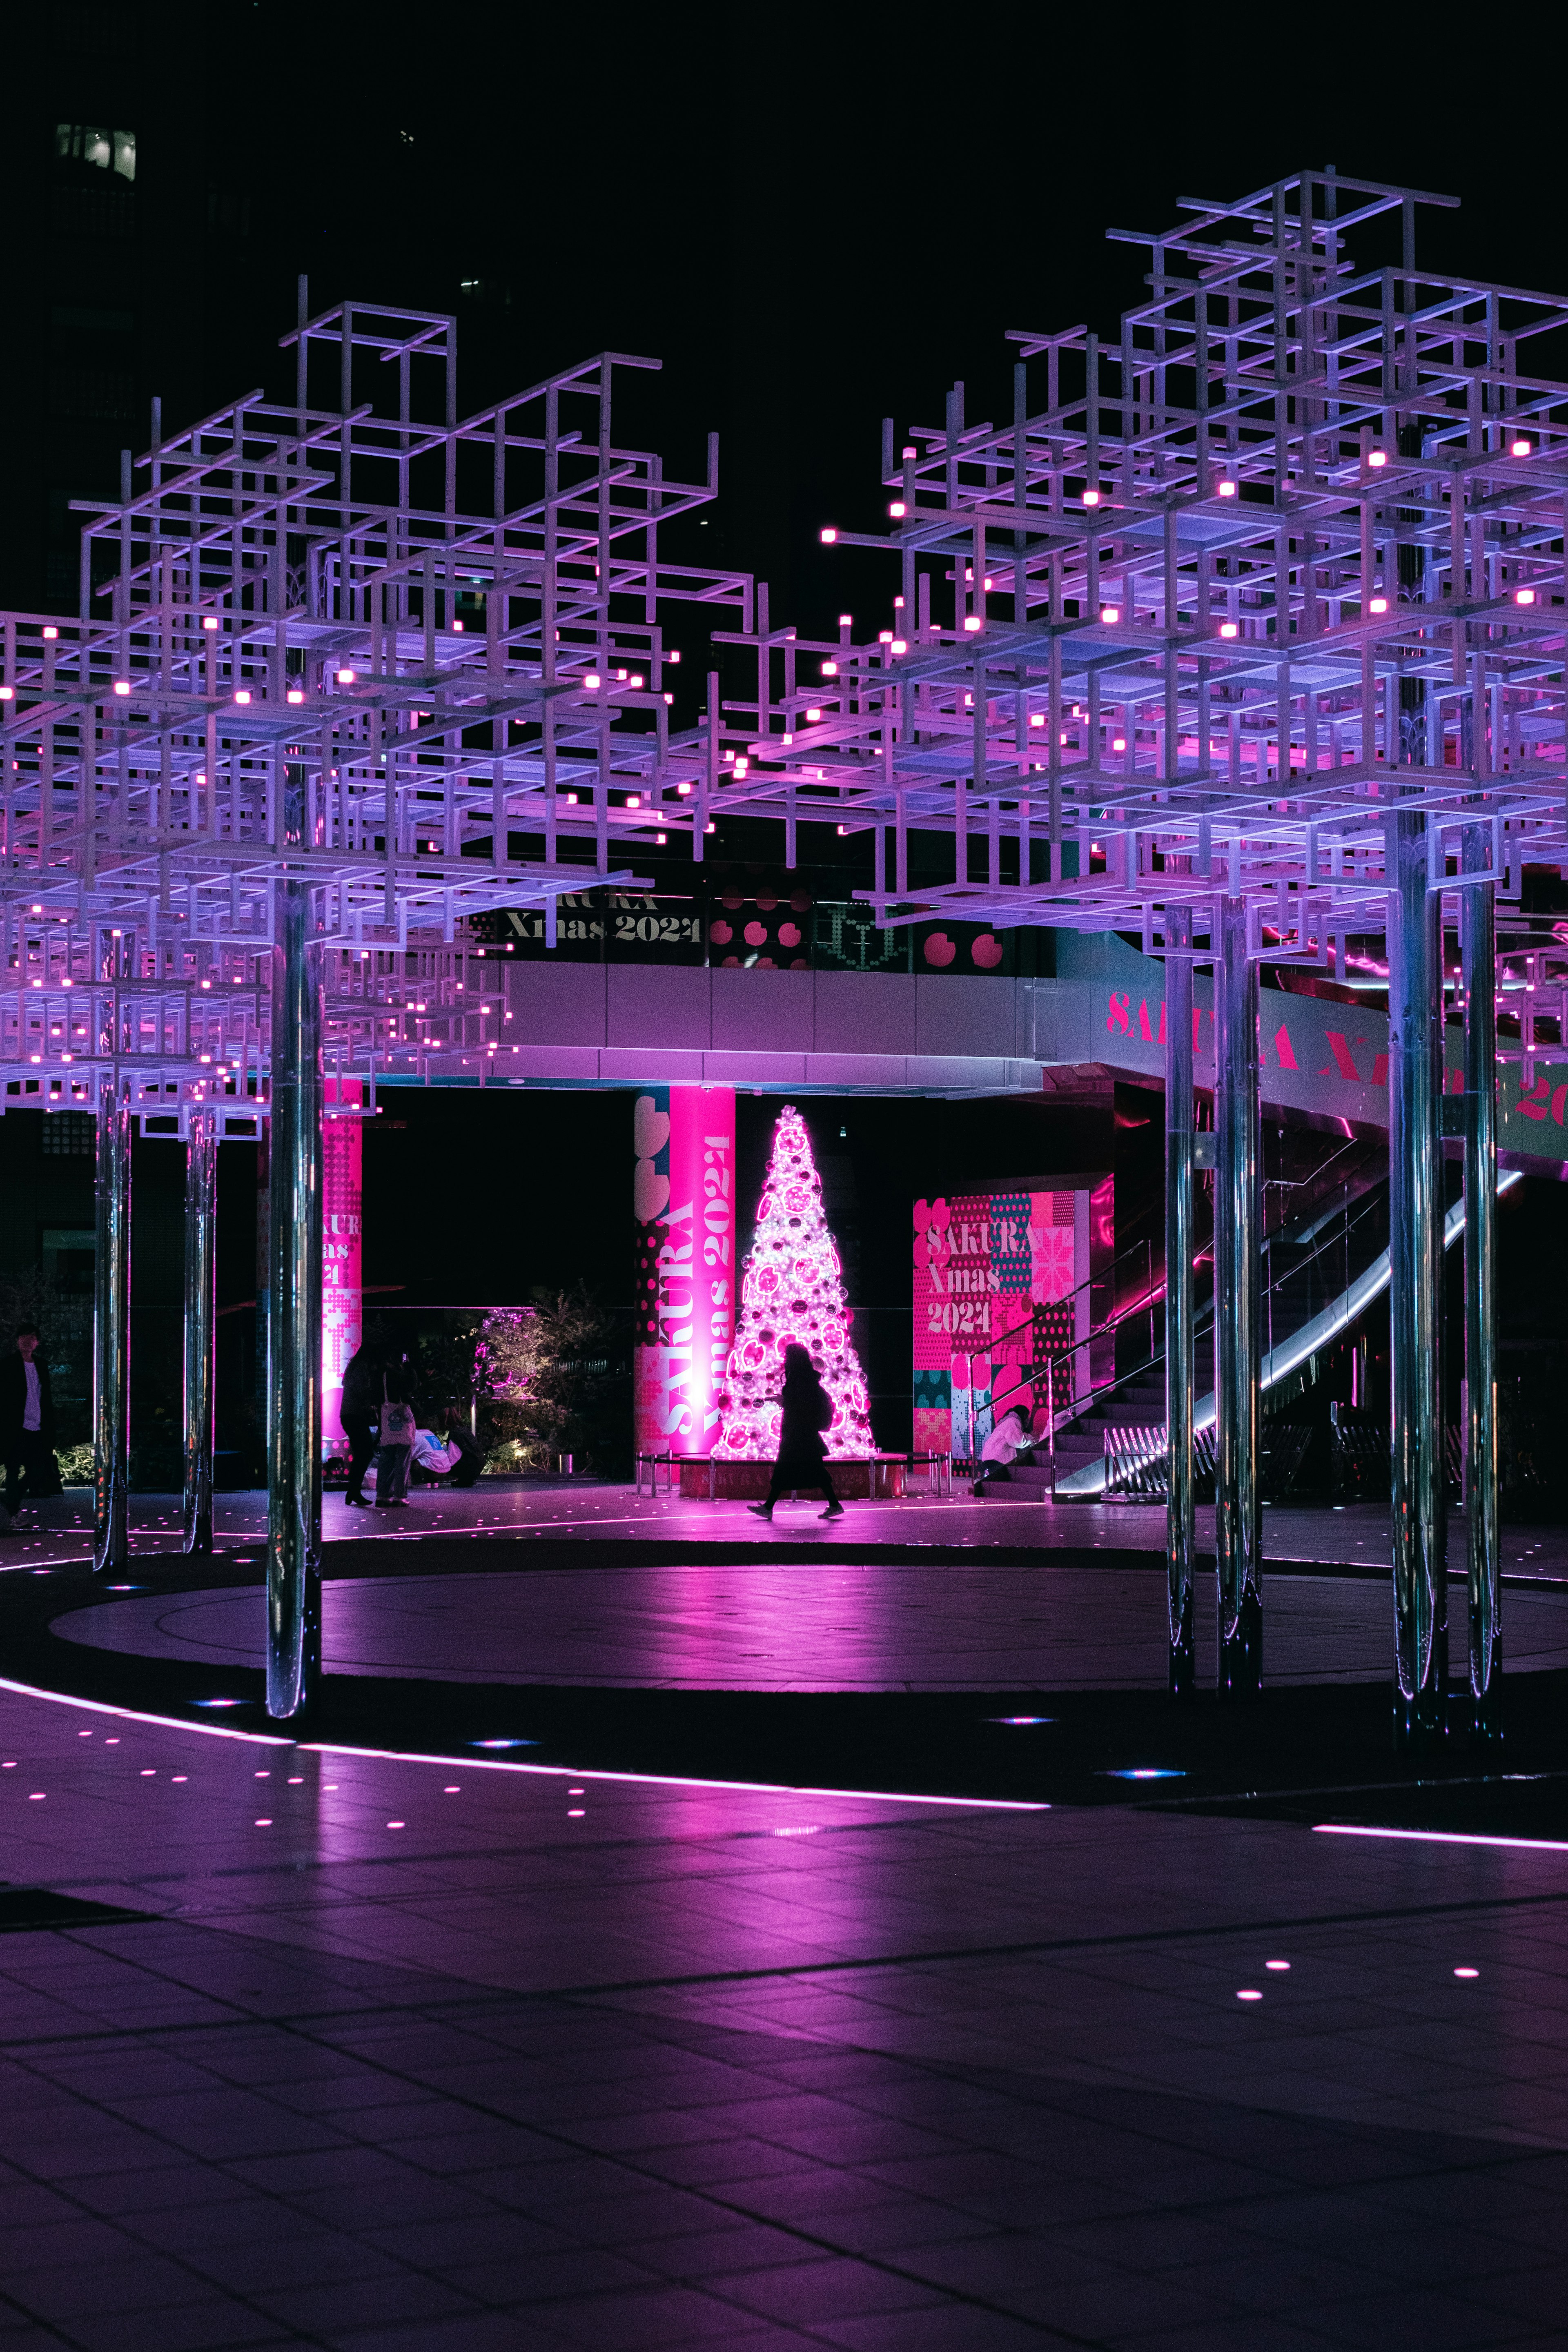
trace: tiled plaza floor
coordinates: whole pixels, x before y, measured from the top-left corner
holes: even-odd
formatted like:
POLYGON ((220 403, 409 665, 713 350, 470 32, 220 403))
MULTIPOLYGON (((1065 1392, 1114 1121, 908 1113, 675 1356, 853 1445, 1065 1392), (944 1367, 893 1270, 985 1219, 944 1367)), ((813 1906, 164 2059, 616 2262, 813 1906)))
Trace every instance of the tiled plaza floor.
POLYGON ((1568 2178, 1568 1853, 1331 1836, 1286 1822, 825 1799, 346 1756, 198 1732, 0 1692, 0 1867, 11 1884, 149 1915, 132 1923, 26 1927, 37 1898, 0 1894, 0 2347, 343 2347, 346 2352, 812 2345, 889 2352, 975 2352, 1039 2344, 1209 2352, 1562 2344, 1568 2178))

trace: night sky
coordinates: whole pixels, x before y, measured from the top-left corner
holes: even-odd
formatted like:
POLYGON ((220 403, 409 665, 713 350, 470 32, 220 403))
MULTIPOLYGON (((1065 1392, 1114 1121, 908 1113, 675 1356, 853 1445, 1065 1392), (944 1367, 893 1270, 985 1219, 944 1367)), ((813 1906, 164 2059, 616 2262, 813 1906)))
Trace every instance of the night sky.
MULTIPOLYGON (((190 278, 189 332, 179 362, 208 409, 251 383, 284 392, 289 364, 276 349, 306 271, 314 311, 346 297, 459 313, 460 413, 605 348, 661 358, 661 374, 623 376, 616 439, 661 449, 669 471, 700 478, 709 430, 721 433, 720 501, 690 549, 769 580, 773 618, 818 635, 844 610, 874 630, 896 585, 891 562, 817 544, 821 524, 881 529, 880 425, 939 422, 948 385, 964 378, 969 423, 1011 413, 1009 328, 1094 327, 1108 337, 1141 290, 1144 255, 1104 232, 1171 226, 1179 195, 1232 196, 1305 163, 1459 195, 1460 211, 1422 215, 1417 258, 1528 287, 1565 278, 1560 144, 1498 114, 1457 41, 1406 16, 1324 23, 1280 14, 1196 20, 1171 12, 754 10, 382 9, 308 18, 277 0, 196 7, 169 0, 149 41, 99 37, 113 11, 84 5, 29 17, 10 44, 5 194, 22 207, 47 159, 54 118, 145 120, 147 159, 178 157, 207 226, 166 261, 190 278), (248 233, 213 231, 232 201, 248 233)), ((502 1297, 580 1266, 618 1296, 625 1099, 560 1095, 489 1122, 490 1150, 454 1155, 421 1141, 426 1105, 371 1146, 371 1255, 394 1229, 409 1236, 416 1292, 467 1297, 489 1274, 502 1297), (537 1171, 570 1164, 578 1181, 552 1195, 537 1171), (474 1223, 458 1198, 476 1184, 490 1214, 474 1223)), ((885 1190, 933 1191, 967 1159, 949 1112, 921 1126, 890 1108, 847 1120, 863 1222, 885 1190)), ((706 650, 692 623, 677 723, 690 723, 706 650)), ((1393 225, 1359 233, 1357 258, 1393 259, 1393 225)), ((1541 368, 1568 374, 1568 354, 1538 346, 1541 368)), ((15 483, 33 459, 16 445, 4 460, 15 483)))

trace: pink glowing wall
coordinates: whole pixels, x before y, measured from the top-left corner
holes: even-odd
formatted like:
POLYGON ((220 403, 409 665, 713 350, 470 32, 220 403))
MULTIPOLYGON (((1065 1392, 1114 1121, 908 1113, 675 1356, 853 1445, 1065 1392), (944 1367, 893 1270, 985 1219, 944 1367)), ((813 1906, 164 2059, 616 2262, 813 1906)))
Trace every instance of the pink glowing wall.
MULTIPOLYGON (((359 1117, 331 1117, 340 1098, 338 1079, 328 1077, 324 1092, 329 1116, 322 1121, 323 1221, 321 1327, 322 1440, 327 1450, 339 1450, 346 1442, 341 1436, 340 1411, 344 1367, 363 1340, 363 1130, 359 1117)), ((360 1106, 363 1090, 360 1080, 343 1079, 341 1098, 345 1109, 360 1106)))

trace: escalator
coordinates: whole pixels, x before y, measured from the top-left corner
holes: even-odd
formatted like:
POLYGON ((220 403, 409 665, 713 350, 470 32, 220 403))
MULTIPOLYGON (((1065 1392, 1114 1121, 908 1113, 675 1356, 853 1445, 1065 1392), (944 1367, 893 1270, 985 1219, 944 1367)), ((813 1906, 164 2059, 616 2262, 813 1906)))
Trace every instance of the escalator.
MULTIPOLYGON (((1267 1242, 1262 1310, 1261 1389, 1266 1395, 1347 1334, 1388 1287, 1387 1179, 1384 1175, 1355 1199, 1284 1228, 1267 1242)), ((1088 1411, 1063 1417, 1056 1433, 1055 1494, 1063 1498, 1089 1498, 1107 1494, 1152 1494, 1164 1492, 1164 1370, 1163 1345, 1094 1399, 1088 1411)), ((1200 1469, 1212 1468, 1215 1399, 1212 1387, 1194 1402, 1194 1446, 1200 1469)), ((1205 1364, 1204 1340, 1213 1334, 1213 1291, 1195 1314, 1198 1366, 1205 1364)), ((1453 1248, 1464 1232, 1464 1207, 1457 1201, 1445 1215, 1444 1249, 1453 1248)), ((1015 1481, 1049 1486, 1048 1467, 1014 1472, 1015 1481)), ((1264 1449, 1289 1452, 1285 1432, 1265 1430, 1264 1449)), ((1522 1180, 1517 1172, 1503 1172, 1497 1181, 1500 1196, 1522 1180)))

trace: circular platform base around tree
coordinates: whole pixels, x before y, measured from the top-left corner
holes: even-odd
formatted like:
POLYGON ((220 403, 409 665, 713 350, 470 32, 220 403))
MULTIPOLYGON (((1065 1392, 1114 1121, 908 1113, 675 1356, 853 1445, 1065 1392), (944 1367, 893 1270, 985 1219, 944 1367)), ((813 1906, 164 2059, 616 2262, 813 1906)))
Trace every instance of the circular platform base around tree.
MULTIPOLYGON (((323 1601, 326 1664, 310 1717, 280 1725, 265 1714, 263 1583, 255 1543, 198 1563, 152 1552, 134 1559, 123 1591, 110 1592, 76 1561, 0 1579, 0 1631, 11 1681, 78 1701, 257 1736, 546 1770, 943 1797, 958 1801, 1152 1806, 1563 1838, 1568 1832, 1568 1587, 1510 1578, 1503 1748, 1474 1734, 1459 1657, 1448 1688, 1447 1736, 1416 1756, 1393 1745, 1385 1577, 1348 1569, 1277 1570, 1267 1581, 1262 1695, 1227 1701, 1213 1688, 1212 1564, 1200 1587, 1198 1687, 1179 1704, 1164 1689, 1164 1572, 1157 1553, 918 1551, 903 1545, 816 1551, 786 1543, 576 1543, 435 1534, 404 1542, 347 1541, 327 1547, 323 1601)), ((1462 1580, 1454 1579, 1454 1625, 1462 1632, 1462 1580)))
MULTIPOLYGON (((729 1460, 710 1456, 675 1456, 680 1491, 683 1499, 757 1500, 767 1496, 775 1465, 771 1460, 729 1460)), ((905 1492, 906 1457, 900 1454, 866 1457, 830 1457, 826 1465, 837 1495, 843 1500, 900 1499, 905 1492)), ((785 1490, 791 1498, 808 1500, 820 1497, 820 1488, 805 1486, 785 1490)))

